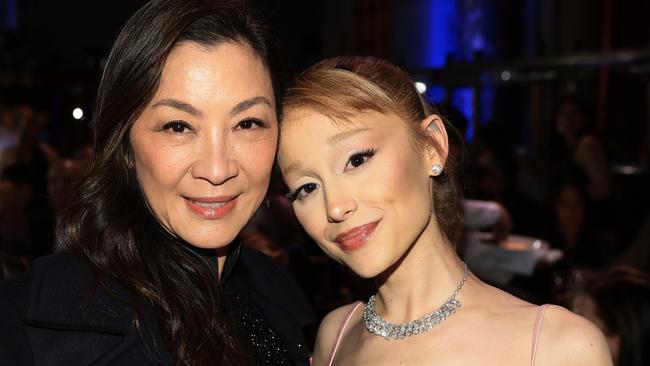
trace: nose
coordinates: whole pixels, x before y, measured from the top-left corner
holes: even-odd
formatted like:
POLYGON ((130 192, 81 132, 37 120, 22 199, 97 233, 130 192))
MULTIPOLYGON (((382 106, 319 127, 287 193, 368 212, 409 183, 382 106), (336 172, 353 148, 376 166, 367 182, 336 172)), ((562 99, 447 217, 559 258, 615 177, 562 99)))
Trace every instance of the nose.
POLYGON ((204 136, 199 144, 196 154, 196 160, 192 167, 191 172, 193 178, 207 181, 213 185, 220 185, 237 176, 239 172, 235 154, 224 136, 204 136))
POLYGON ((357 210, 357 204, 349 191, 341 190, 335 192, 331 191, 325 193, 325 202, 328 222, 333 223, 342 222, 352 215, 357 210))

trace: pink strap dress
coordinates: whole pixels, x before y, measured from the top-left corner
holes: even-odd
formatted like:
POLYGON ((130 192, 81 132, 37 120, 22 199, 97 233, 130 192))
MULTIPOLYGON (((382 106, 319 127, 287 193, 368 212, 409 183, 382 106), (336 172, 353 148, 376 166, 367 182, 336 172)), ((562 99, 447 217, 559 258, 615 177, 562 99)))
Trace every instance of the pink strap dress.
MULTIPOLYGON (((536 357, 541 330, 545 311, 549 304, 545 304, 540 306, 537 315, 533 331, 532 342, 531 362, 531 366, 534 366, 536 357)), ((339 330, 329 359, 328 366, 332 366, 341 341, 347 326, 354 313, 363 303, 358 301, 356 304, 348 314, 339 330)))

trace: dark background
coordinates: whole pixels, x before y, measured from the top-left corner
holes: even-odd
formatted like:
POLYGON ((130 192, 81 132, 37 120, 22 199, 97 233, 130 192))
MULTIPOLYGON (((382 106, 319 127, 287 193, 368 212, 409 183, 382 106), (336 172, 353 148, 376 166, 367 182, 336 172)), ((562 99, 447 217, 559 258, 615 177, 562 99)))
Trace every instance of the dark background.
MULTIPOLYGON (((459 108, 475 127, 495 121, 512 125, 512 143, 531 150, 543 144, 558 95, 575 92, 586 102, 599 132, 608 135, 607 145, 612 162, 648 164, 648 75, 650 64, 650 28, 647 24, 650 2, 639 0, 614 1, 610 0, 495 0, 330 0, 326 1, 256 0, 257 4, 273 26, 284 48, 289 71, 297 71, 324 57, 345 54, 378 55, 398 63, 430 86, 428 96, 435 102, 449 101, 459 108), (501 78, 504 70, 512 75, 508 81, 501 78)), ((10 104, 28 95, 40 106, 52 111, 51 140, 59 125, 68 123, 72 104, 91 107, 102 65, 121 25, 144 2, 139 0, 91 1, 0 0, 0 99, 10 104)))
MULTIPOLYGON (((457 111, 451 122, 468 127, 464 133, 471 153, 489 152, 504 157, 494 171, 470 172, 466 184, 484 174, 489 188, 499 184, 504 196, 487 198, 501 202, 512 213, 515 233, 540 237, 579 258, 596 252, 593 237, 603 242, 602 249, 614 242, 614 256, 603 250, 605 262, 594 267, 605 268, 629 248, 638 244, 647 266, 650 262, 650 216, 649 205, 650 127, 650 1, 637 0, 254 0, 276 33, 282 45, 289 75, 325 57, 353 54, 380 56, 400 65, 427 86, 426 97, 433 103, 444 105, 447 111, 457 111), (608 168, 612 175, 612 191, 599 202, 582 201, 594 220, 584 226, 578 249, 561 246, 561 238, 553 227, 556 223, 549 175, 560 164, 552 159, 556 113, 563 97, 571 94, 580 101, 593 133, 604 147, 608 168), (517 177, 527 172, 528 181, 517 177), (489 148, 480 145, 488 141, 489 148)), ((66 0, 0 0, 0 148, 4 147, 5 131, 17 128, 18 120, 27 120, 23 105, 28 105, 41 124, 37 139, 56 149, 61 157, 73 155, 78 147, 88 142, 88 126, 99 79, 110 48, 125 20, 143 4, 143 0, 66 0), (72 109, 82 108, 86 115, 79 120, 72 118, 72 109)), ((321 316, 334 307, 358 297, 364 287, 333 266, 311 243, 292 252, 307 256, 308 260, 284 260, 295 264, 293 269, 321 316)), ((518 288, 548 302, 544 288, 564 278, 548 271, 536 282, 524 281, 537 288, 518 288)), ((52 246, 41 252, 26 253, 33 257, 52 251, 52 246)), ((283 223, 278 238, 290 231, 283 223)), ((33 227, 44 228, 32 215, 33 227)), ((465 193, 472 198, 470 186, 465 193)))

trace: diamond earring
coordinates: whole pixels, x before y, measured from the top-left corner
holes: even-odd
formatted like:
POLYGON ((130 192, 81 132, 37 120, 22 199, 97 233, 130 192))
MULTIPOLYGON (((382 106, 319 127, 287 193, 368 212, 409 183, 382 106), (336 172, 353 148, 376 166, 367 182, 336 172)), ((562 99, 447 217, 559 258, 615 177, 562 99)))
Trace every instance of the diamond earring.
POLYGON ((438 176, 441 174, 443 170, 442 166, 438 164, 434 164, 432 167, 432 170, 433 176, 438 176))

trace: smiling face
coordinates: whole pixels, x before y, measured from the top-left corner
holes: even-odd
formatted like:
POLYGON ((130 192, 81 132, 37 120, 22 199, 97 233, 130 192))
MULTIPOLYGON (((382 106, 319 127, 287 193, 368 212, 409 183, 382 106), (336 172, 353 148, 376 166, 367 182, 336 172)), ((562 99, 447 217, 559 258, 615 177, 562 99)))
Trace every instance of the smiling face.
POLYGON ((403 257, 410 247, 423 239, 423 233, 436 229, 430 186, 431 164, 441 162, 437 155, 419 152, 406 125, 398 116, 369 111, 350 119, 349 123, 335 123, 327 117, 311 110, 290 109, 283 120, 278 162, 290 191, 296 216, 307 232, 330 257, 348 266, 360 276, 368 278, 377 276, 403 257))
POLYGON ((276 148, 278 131, 272 82, 265 66, 248 46, 229 42, 210 47, 189 43, 178 45, 169 55, 162 71, 159 87, 151 101, 131 128, 130 137, 138 180, 153 214, 168 231, 194 246, 202 248, 224 248, 233 240, 263 200, 269 181, 276 148))

